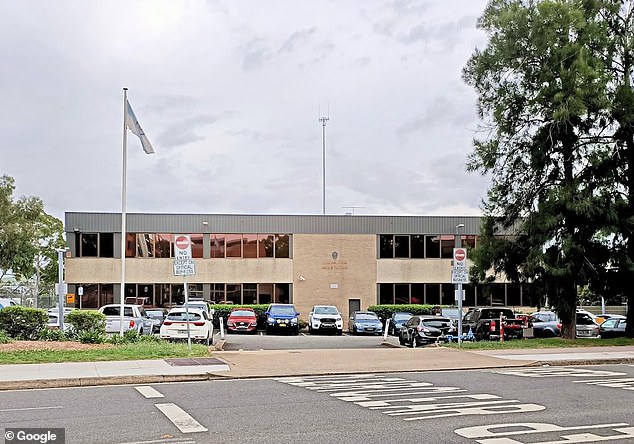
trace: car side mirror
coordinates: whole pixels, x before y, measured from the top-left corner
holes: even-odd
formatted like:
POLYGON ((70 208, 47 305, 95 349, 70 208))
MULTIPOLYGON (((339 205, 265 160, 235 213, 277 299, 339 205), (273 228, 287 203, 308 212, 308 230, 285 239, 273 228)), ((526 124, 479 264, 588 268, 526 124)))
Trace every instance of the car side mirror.
POLYGON ((266 310, 265 315, 269 316, 271 314, 269 313, 271 312, 267 311, 266 310))
POLYGON ((297 312, 296 311, 295 316, 299 316, 300 314, 301 313, 297 312))

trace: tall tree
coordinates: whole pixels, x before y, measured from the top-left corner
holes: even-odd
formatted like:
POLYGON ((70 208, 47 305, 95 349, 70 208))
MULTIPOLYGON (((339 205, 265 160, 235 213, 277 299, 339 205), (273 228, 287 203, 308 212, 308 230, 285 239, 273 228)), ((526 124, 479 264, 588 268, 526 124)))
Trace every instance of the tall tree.
POLYGON ((482 247, 475 255, 475 274, 482 278, 490 268, 517 281, 528 281, 545 292, 555 306, 564 325, 564 336, 570 338, 575 336, 575 310, 578 285, 587 283, 596 273, 599 259, 605 257, 601 234, 607 220, 616 221, 612 211, 609 176, 604 170, 612 151, 604 141, 603 131, 608 124, 607 110, 610 103, 605 93, 611 80, 600 51, 608 46, 607 23, 596 19, 601 8, 601 2, 589 0, 534 1, 530 0, 491 0, 477 24, 488 34, 489 42, 485 49, 475 51, 464 70, 464 78, 478 93, 478 110, 483 123, 484 136, 474 141, 475 150, 470 157, 468 169, 490 175, 491 185, 484 205, 485 219, 482 247), (494 236, 502 231, 513 232, 511 240, 494 236))
POLYGON ((57 258, 56 249, 65 246, 62 222, 45 212, 43 202, 38 197, 21 197, 16 200, 13 195, 15 191, 15 182, 12 177, 5 175, 0 178, 0 278, 6 275, 9 271, 13 273, 18 281, 35 280, 34 298, 37 304, 37 297, 41 288, 50 290, 57 277, 57 258))

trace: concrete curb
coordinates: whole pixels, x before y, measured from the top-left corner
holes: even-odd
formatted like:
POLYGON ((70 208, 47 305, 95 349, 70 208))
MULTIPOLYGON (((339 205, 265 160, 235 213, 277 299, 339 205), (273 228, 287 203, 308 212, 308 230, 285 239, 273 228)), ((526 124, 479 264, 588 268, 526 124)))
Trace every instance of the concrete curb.
MULTIPOLYGON (((397 369, 381 370, 346 370, 317 373, 313 372, 273 375, 235 375, 211 372, 198 374, 176 375, 150 375, 76 378, 43 379, 16 381, 6 381, 0 382, 0 391, 34 389, 68 388, 77 387, 87 387, 117 385, 148 384, 154 384, 176 382, 193 382, 219 380, 246 379, 266 379, 286 377, 323 376, 328 376, 344 374, 359 374, 374 373, 378 374, 393 373, 420 373, 440 371, 485 370, 496 370, 502 367, 496 366, 481 366, 475 367, 455 369, 449 368, 444 368, 404 370, 397 369)), ((563 366, 597 365, 604 364, 627 364, 634 363, 634 358, 616 358, 614 359, 577 360, 553 361, 534 361, 530 363, 513 365, 511 362, 502 368, 518 367, 563 366)))

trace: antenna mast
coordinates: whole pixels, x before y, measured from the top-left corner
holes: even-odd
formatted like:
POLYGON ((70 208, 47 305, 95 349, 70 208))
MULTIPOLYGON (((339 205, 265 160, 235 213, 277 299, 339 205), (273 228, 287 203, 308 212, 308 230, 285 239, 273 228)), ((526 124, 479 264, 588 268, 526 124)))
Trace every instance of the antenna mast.
POLYGON ((325 215, 326 209, 326 153, 325 149, 326 133, 326 125, 329 120, 329 117, 320 117, 319 120, 322 125, 322 214, 325 215))

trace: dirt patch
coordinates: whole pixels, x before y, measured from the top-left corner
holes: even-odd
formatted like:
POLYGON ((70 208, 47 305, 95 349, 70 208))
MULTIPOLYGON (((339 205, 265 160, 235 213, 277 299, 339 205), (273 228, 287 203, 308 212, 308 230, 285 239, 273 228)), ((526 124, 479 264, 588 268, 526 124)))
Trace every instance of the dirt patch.
POLYGON ((23 351, 36 351, 40 350, 57 351, 70 351, 81 350, 102 349, 114 347, 112 344, 87 344, 71 341, 15 341, 8 344, 0 344, 0 352, 23 351))

